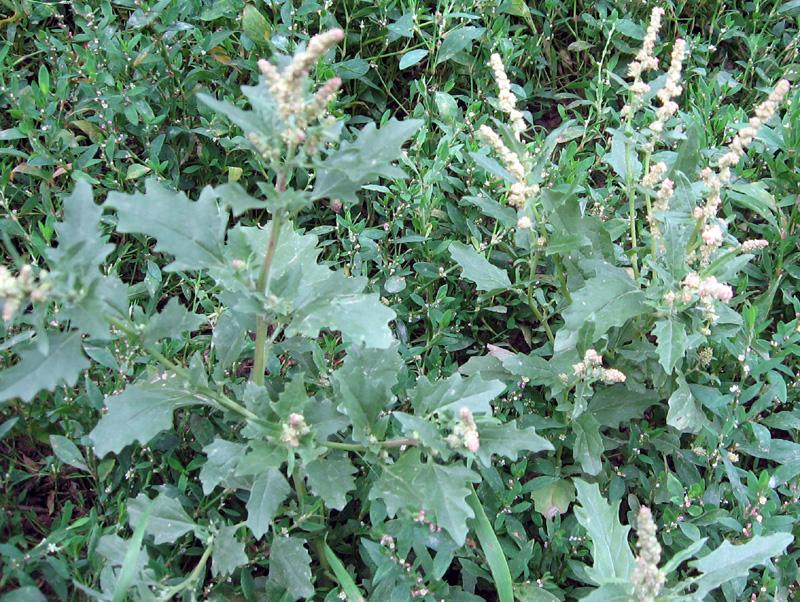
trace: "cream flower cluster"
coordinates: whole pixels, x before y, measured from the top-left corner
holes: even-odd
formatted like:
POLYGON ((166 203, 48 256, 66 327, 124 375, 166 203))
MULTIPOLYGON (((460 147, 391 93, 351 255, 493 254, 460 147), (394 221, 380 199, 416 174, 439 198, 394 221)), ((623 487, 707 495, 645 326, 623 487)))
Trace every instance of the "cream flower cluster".
POLYGON ((781 79, 766 100, 757 107, 754 116, 749 119, 748 124, 739 130, 729 146, 729 150, 719 161, 719 169, 720 179, 726 183, 730 178, 730 168, 736 165, 744 155, 747 148, 753 141, 759 128, 770 120, 777 110, 790 89, 790 83, 785 79, 781 79))
POLYGON ((291 447, 299 447, 300 443, 300 438, 309 433, 311 428, 306 424, 303 414, 293 413, 289 415, 287 422, 282 425, 281 441, 291 447))
POLYGON ((727 152, 720 158, 717 172, 709 168, 702 170, 700 174, 707 189, 705 206, 695 208, 694 217, 702 223, 715 217, 721 203, 721 188, 731 180, 731 168, 738 164, 744 155, 748 146, 752 143, 760 127, 771 119, 788 93, 790 88, 788 80, 782 79, 777 84, 766 100, 755 109, 755 115, 749 119, 748 124, 739 130, 729 146, 727 152))
POLYGON ((622 116, 630 116, 641 104, 643 96, 650 91, 650 86, 642 80, 642 75, 649 70, 654 70, 658 68, 658 61, 654 54, 656 39, 661 26, 661 20, 664 13, 663 9, 659 7, 654 7, 651 12, 651 17, 642 46, 635 58, 628 66, 628 75, 634 79, 630 87, 632 97, 630 103, 622 108, 622 116))
POLYGON ((723 234, 719 224, 706 224, 703 228, 701 235, 703 243, 700 250, 701 265, 708 265, 713 254, 723 243, 723 234))
POLYGON ((650 509, 645 506, 641 506, 637 518, 637 542, 638 554, 635 562, 635 566, 630 578, 636 598, 639 602, 654 602, 663 588, 666 578, 665 574, 658 566, 661 559, 662 550, 657 538, 657 528, 650 509))
POLYGON ((727 302, 731 300, 733 296, 733 289, 728 285, 721 283, 713 276, 702 278, 695 272, 690 272, 684 279, 682 286, 682 297, 684 302, 689 303, 697 294, 704 301, 710 301, 715 300, 723 302, 727 302))
POLYGON ((582 360, 572 366, 574 374, 579 377, 591 381, 600 380, 608 384, 621 383, 626 382, 626 375, 619 370, 611 368, 607 369, 602 367, 603 358, 595 349, 587 349, 582 360))
POLYGON ((686 53, 686 41, 680 38, 675 40, 671 57, 671 62, 666 77, 665 85, 658 91, 657 96, 661 102, 661 106, 656 110, 656 120, 649 126, 652 131, 658 134, 662 132, 666 121, 678 111, 678 104, 672 99, 680 95, 682 91, 680 84, 681 72, 686 53))
POLYGON ((508 148, 497 133, 490 127, 484 124, 479 127, 479 134, 490 146, 499 157, 505 168, 515 180, 510 189, 508 200, 509 204, 515 207, 523 207, 527 199, 537 194, 540 188, 536 185, 528 185, 526 171, 519 156, 508 148))
POLYGON ((762 239, 750 239, 752 240, 747 240, 741 243, 741 252, 747 253, 756 251, 761 250, 769 246, 769 241, 762 239))
POLYGON ((16 278, 5 266, 0 266, 0 302, 2 302, 2 319, 9 322, 21 307, 23 303, 29 300, 33 302, 40 302, 46 298, 49 285, 44 279, 47 274, 46 270, 41 272, 39 281, 33 276, 33 267, 27 264, 22 266, 16 278))
POLYGON ((326 52, 345 37, 343 31, 337 28, 313 36, 304 50, 295 54, 290 64, 282 72, 272 63, 263 59, 258 61, 259 68, 266 80, 269 90, 277 105, 279 113, 284 120, 293 121, 294 128, 288 135, 292 143, 302 142, 304 128, 312 121, 322 116, 327 105, 334 96, 341 85, 341 78, 333 78, 325 82, 310 102, 306 102, 304 86, 311 69, 326 52))
POLYGON ((490 63, 499 92, 498 96, 500 109, 509 116, 512 130, 517 140, 520 140, 521 134, 526 130, 526 125, 522 113, 516 107, 516 98, 511 89, 511 85, 506 73, 502 60, 499 54, 493 53, 490 58, 490 63))
POLYGON ((462 407, 459 412, 459 421, 455 426, 452 434, 447 437, 448 445, 453 448, 465 448, 471 452, 476 453, 480 446, 480 442, 478 430, 474 418, 470 409, 466 407, 462 407))

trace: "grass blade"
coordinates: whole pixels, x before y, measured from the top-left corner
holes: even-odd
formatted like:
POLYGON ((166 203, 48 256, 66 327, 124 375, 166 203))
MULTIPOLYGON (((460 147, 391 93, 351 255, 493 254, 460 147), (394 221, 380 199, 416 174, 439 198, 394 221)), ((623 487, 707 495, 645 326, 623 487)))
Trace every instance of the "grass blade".
POLYGON ((493 528, 473 487, 471 486, 472 491, 466 500, 475 513, 474 529, 481 547, 486 557, 494 582, 499 602, 514 602, 512 577, 506 559, 493 528))
POLYGON ((344 565, 328 545, 327 542, 323 542, 323 550, 325 558, 333 571, 339 584, 346 595, 347 602, 365 602, 365 599, 361 593, 350 575, 347 571, 344 565))
POLYGON ((122 602, 127 599, 127 593, 136 571, 142 543, 149 520, 152 507, 152 503, 147 505, 131 538, 117 582, 112 600, 112 602, 122 602))

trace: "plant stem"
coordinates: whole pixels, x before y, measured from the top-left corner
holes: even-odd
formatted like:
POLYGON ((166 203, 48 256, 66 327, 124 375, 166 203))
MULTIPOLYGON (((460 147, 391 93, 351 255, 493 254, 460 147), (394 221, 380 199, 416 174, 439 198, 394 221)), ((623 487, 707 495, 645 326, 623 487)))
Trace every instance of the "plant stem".
MULTIPOLYGON (((326 441, 323 445, 331 449, 360 452, 368 451, 370 447, 361 444, 326 441)), ((418 439, 394 439, 381 442, 377 445, 384 448, 395 448, 405 446, 415 446, 419 444, 418 439)))
MULTIPOLYGON (((267 247, 257 283, 257 291, 262 294, 266 294, 268 289, 272 265, 285 212, 284 208, 278 208, 273 215, 267 247)), ((250 377, 252 382, 259 386, 264 386, 264 379, 266 355, 266 346, 268 322, 265 316, 261 315, 257 317, 254 359, 250 377)), ((285 191, 285 175, 280 174, 276 183, 276 189, 279 194, 285 191)))
POLYGON ((170 600, 181 592, 193 586, 200 577, 202 571, 205 567, 208 560, 212 552, 213 537, 206 543, 206 547, 200 559, 191 574, 183 581, 160 593, 160 597, 165 600, 170 600))

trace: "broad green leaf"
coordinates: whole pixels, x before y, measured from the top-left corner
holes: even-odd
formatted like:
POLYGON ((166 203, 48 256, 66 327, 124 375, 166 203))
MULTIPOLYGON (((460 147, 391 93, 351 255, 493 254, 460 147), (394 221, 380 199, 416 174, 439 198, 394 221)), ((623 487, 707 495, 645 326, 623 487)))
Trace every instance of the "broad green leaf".
POLYGON ((318 167, 315 184, 312 194, 313 201, 323 198, 337 199, 347 202, 357 202, 356 192, 365 185, 381 178, 398 179, 405 177, 405 171, 392 164, 400 158, 402 145, 423 125, 422 119, 407 119, 402 122, 392 118, 379 131, 373 122, 361 129, 353 142, 342 142, 339 149, 330 154, 318 167))
POLYGON ((514 584, 514 594, 518 602, 560 602, 560 599, 543 588, 529 581, 514 584))
POLYGON ((246 4, 243 10, 241 18, 241 24, 243 33, 255 43, 262 46, 267 45, 270 34, 270 26, 266 19, 259 11, 256 7, 251 4, 246 4))
POLYGON ((20 358, 19 362, 0 373, 0 402, 17 398, 26 402, 30 401, 42 390, 52 391, 58 386, 74 387, 81 372, 91 366, 82 350, 80 333, 76 331, 70 332, 49 332, 47 336, 48 340, 47 350, 44 354, 39 348, 39 340, 34 340, 14 348, 20 358))
POLYGON ((439 465, 432 462, 422 463, 419 449, 408 449, 394 464, 384 466, 380 477, 373 486, 369 495, 370 499, 382 499, 385 503, 390 517, 394 517, 399 509, 404 508, 414 513, 424 510, 429 518, 444 529, 459 546, 464 544, 468 530, 467 521, 475 516, 466 499, 470 492, 469 483, 481 481, 479 475, 461 465, 439 465))
POLYGON ((66 437, 58 435, 50 435, 50 443, 54 453, 62 462, 68 465, 82 470, 86 472, 90 472, 83 454, 77 446, 71 440, 66 437))
MULTIPOLYGON (((291 224, 285 224, 280 233, 274 258, 269 293, 281 301, 274 310, 290 318, 285 334, 315 337, 324 329, 340 331, 346 343, 384 349, 396 342, 388 325, 395 317, 394 311, 384 305, 376 294, 362 294, 368 283, 365 277, 347 277, 342 273, 317 262, 320 252, 317 236, 295 232, 291 224)), ((233 311, 253 315, 262 312, 265 302, 261 296, 255 294, 251 283, 257 280, 262 258, 267 247, 271 223, 265 229, 238 226, 230 231, 225 252, 226 264, 210 272, 226 291, 223 297, 233 311), (237 275, 228 267, 233 260, 247 260, 250 256, 258 259, 248 262, 249 273, 244 270, 237 275)))
POLYGON ((589 342, 594 342, 611 328, 624 326, 627 321, 648 311, 644 294, 624 269, 615 267, 604 262, 593 261, 584 263, 595 271, 595 276, 585 281, 584 287, 572 293, 572 303, 564 310, 563 315, 566 329, 577 332, 586 321, 594 322, 594 330, 589 342))
POLYGON ((565 514, 568 510, 570 505, 575 499, 575 487, 571 481, 564 479, 555 479, 550 482, 538 487, 531 492, 531 497, 534 503, 535 510, 547 518, 552 518, 559 514, 565 514))
POLYGON ((639 159, 635 143, 618 130, 613 132, 610 149, 602 159, 611 166, 614 171, 621 179, 623 183, 629 182, 633 183, 638 182, 642 172, 642 165, 639 159))
POLYGON ((772 225, 777 227, 777 223, 774 215, 778 211, 775 200, 771 193, 767 190, 763 182, 733 183, 728 192, 728 197, 735 203, 745 208, 755 212, 766 220, 772 225))
POLYGON ((500 269, 492 264, 470 246, 455 241, 450 243, 449 252, 454 261, 460 265, 463 271, 462 275, 466 279, 476 284, 478 290, 485 291, 492 291, 511 288, 511 283, 505 270, 500 269))
POLYGON ((591 484, 579 479, 574 479, 580 506, 575 508, 575 515, 580 524, 586 529, 591 540, 593 566, 585 571, 595 584, 600 585, 618 580, 628 580, 634 565, 634 558, 627 540, 630 527, 621 525, 619 518, 619 502, 609 505, 601 495, 598 484, 591 484))
POLYGON ((267 533, 274 517, 281 504, 291 492, 291 488, 280 470, 269 467, 255 478, 246 507, 248 512, 247 525, 257 540, 267 533))
POLYGON ((269 580, 285 588, 293 600, 304 598, 311 598, 314 594, 314 587, 311 581, 311 559, 305 547, 302 539, 291 537, 275 536, 272 543, 269 559, 269 580))
POLYGON ((778 533, 767 536, 754 536, 749 542, 739 545, 733 545, 726 540, 717 548, 709 554, 688 564, 704 574, 697 580, 697 590, 692 594, 696 599, 701 600, 710 592, 727 581, 740 577, 746 577, 750 569, 756 566, 768 564, 772 558, 781 555, 789 545, 793 543, 795 537, 790 533, 778 533))
POLYGON ((581 598, 582 601, 589 602, 630 602, 634 599, 631 584, 613 583, 606 583, 594 590, 588 595, 581 598))
POLYGON ((145 175, 151 171, 150 167, 143 165, 134 163, 129 165, 126 172, 126 180, 132 180, 137 179, 145 175))
POLYGON ((46 602, 47 599, 36 586, 30 586, 25 586, 8 591, 0 597, 0 602, 46 602))
POLYGON ((632 391, 624 385, 619 384, 600 388, 589 401, 588 413, 594 417, 600 425, 615 428, 622 424, 642 417, 646 409, 658 403, 658 399, 654 391, 632 391))
POLYGON ((353 437, 356 441, 367 442, 371 435, 381 438, 385 430, 388 419, 380 416, 390 408, 394 397, 391 391, 398 381, 399 374, 404 365, 397 351, 397 346, 384 350, 370 350, 363 348, 353 348, 346 356, 342 366, 332 374, 331 381, 336 395, 335 399, 339 402, 338 410, 349 417, 353 426, 353 437))
POLYGON ((436 66, 455 57, 458 53, 470 49, 475 41, 483 35, 485 29, 481 27, 469 26, 463 26, 450 30, 443 35, 444 39, 438 51, 436 58, 436 66))
POLYGON ((68 271, 83 278, 90 274, 94 277, 101 276, 98 268, 114 248, 108 241, 108 237, 103 235, 100 222, 103 211, 102 207, 94 203, 92 189, 86 181, 78 180, 73 191, 63 202, 63 220, 54 226, 58 241, 57 247, 47 249, 46 255, 53 268, 63 271, 68 271))
POLYGON ((342 510, 347 503, 346 493, 356 488, 353 476, 357 471, 345 454, 331 454, 325 457, 314 460, 305 467, 305 472, 311 491, 316 495, 322 498, 328 508, 342 510))
POLYGON ((656 322, 653 333, 657 338, 657 351, 659 358, 659 362, 667 373, 671 374, 680 361, 682 360, 685 354, 688 342, 685 326, 678 319, 666 318, 656 322))
POLYGON ((128 521, 132 529, 135 529, 144 515, 148 506, 152 504, 146 529, 146 533, 153 536, 155 544, 173 543, 179 538, 190 531, 194 531, 199 534, 203 534, 203 529, 192 520, 178 500, 161 492, 153 501, 145 493, 140 493, 137 497, 128 501, 127 509, 128 513, 128 521))
POLYGON ((667 424, 681 432, 698 433, 707 420, 687 383, 681 379, 679 386, 671 395, 668 402, 669 408, 667 416, 667 424))
POLYGON ((347 597, 347 602, 365 602, 365 599, 356 585, 354 580, 342 562, 326 542, 322 542, 322 546, 324 555, 332 569, 340 586, 347 597))
POLYGON ((137 441, 142 444, 146 444, 160 432, 172 428, 174 410, 180 407, 205 403, 204 400, 192 394, 190 390, 175 382, 173 377, 166 380, 158 378, 153 382, 136 383, 128 386, 122 393, 109 397, 106 401, 107 412, 99 421, 90 434, 96 455, 101 458, 110 452, 119 453, 125 447, 137 441))
POLYGON ((501 455, 515 462, 523 451, 534 453, 544 451, 550 451, 554 449, 550 442, 537 434, 534 427, 529 427, 521 430, 517 428, 516 421, 511 421, 505 424, 486 424, 480 423, 478 427, 480 443, 477 455, 482 464, 487 467, 491 466, 491 458, 495 455, 501 455))
POLYGON ((201 469, 199 475, 204 494, 208 495, 220 484, 230 489, 248 488, 250 480, 236 475, 238 465, 245 453, 246 445, 227 441, 218 437, 213 442, 203 448, 203 452, 207 455, 207 460, 201 469))
POLYGON ((492 414, 491 401, 498 397, 506 388, 505 384, 498 380, 485 380, 478 374, 465 378, 458 372, 446 379, 430 381, 424 375, 419 378, 415 388, 408 394, 418 415, 426 415, 432 413, 442 414, 448 412, 457 415, 462 407, 466 407, 474 414, 492 414))
POLYGON ((401 71, 417 64, 428 55, 428 49, 417 49, 406 52, 402 55, 399 62, 399 68, 401 71))
POLYGON ((118 217, 117 231, 125 233, 143 233, 158 240, 153 250, 173 255, 175 260, 164 269, 170 271, 194 271, 209 267, 218 266, 222 263, 222 248, 228 215, 218 205, 211 190, 204 191, 197 202, 192 202, 181 192, 171 191, 155 180, 147 180, 145 193, 126 194, 115 192, 110 193, 104 205, 116 209, 118 217))
POLYGON ((600 425, 589 413, 582 413, 573 423, 573 429, 576 436, 573 451, 574 459, 579 462, 584 472, 590 475, 598 475, 602 469, 602 455, 604 451, 603 439, 600 433, 600 425))
POLYGON ((164 308, 157 314, 149 318, 142 333, 142 342, 146 345, 152 345, 164 338, 179 339, 186 332, 194 331, 206 322, 206 317, 190 312, 179 302, 177 297, 172 297, 164 308))
POLYGON ((212 343, 214 350, 218 369, 226 370, 231 367, 239 358, 245 347, 247 332, 235 317, 231 311, 224 311, 218 318, 213 330, 212 337, 212 343))
POLYGON ((237 539, 236 534, 239 526, 231 525, 222 527, 214 536, 212 558, 212 563, 211 572, 214 577, 231 575, 235 569, 248 563, 249 559, 245 551, 245 544, 237 539))

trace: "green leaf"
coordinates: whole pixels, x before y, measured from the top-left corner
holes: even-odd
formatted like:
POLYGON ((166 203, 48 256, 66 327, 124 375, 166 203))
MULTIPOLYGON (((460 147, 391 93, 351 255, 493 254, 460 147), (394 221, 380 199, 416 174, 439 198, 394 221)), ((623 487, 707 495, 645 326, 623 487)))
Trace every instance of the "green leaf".
POLYGON ((588 411, 601 425, 616 428, 620 425, 642 417, 646 409, 658 403, 657 395, 652 391, 633 391, 620 384, 602 388, 594 394, 589 404, 588 411))
POLYGON ((460 52, 470 49, 475 41, 483 35, 485 29, 481 27, 467 26, 463 26, 449 31, 444 34, 444 39, 438 51, 436 61, 436 66, 453 58, 460 52))
POLYGON ((328 508, 342 510, 347 503, 346 493, 356 488, 353 476, 357 471, 345 454, 329 454, 328 456, 314 460, 305 467, 305 472, 311 491, 316 495, 322 498, 328 508))
POLYGON ((614 131, 612 138, 610 150, 602 159, 609 164, 617 175, 621 178, 624 183, 630 182, 633 183, 638 182, 642 172, 642 165, 639 159, 635 144, 620 131, 614 131))
POLYGON ((604 451, 604 446, 599 424, 589 413, 582 413, 573 423, 573 427, 576 437, 573 449, 573 455, 576 461, 580 463, 583 471, 590 475, 598 475, 602 469, 602 455, 604 451))
POLYGON ((542 451, 550 451, 554 449, 550 442, 537 434, 534 427, 529 427, 519 431, 515 420, 504 424, 486 424, 480 423, 478 427, 480 443, 477 455, 482 464, 487 467, 491 466, 491 458, 495 455, 501 455, 515 462, 523 451, 534 453, 542 451))
POLYGON ((681 432, 697 433, 706 422, 706 418, 694 397, 689 386, 684 379, 680 379, 678 388, 671 395, 668 402, 669 408, 667 416, 667 424, 681 432))
POLYGON ((747 183, 739 183, 731 185, 728 191, 728 197, 736 204, 755 212, 774 226, 777 227, 777 223, 774 215, 778 211, 774 197, 766 188, 764 182, 749 182, 747 183))
POLYGON ((547 518, 552 518, 558 514, 565 514, 568 510, 570 505, 575 499, 575 487, 571 481, 564 479, 555 479, 550 482, 538 487, 531 492, 531 497, 534 503, 535 510, 547 518))
POLYGON ((254 481, 246 507, 248 513, 247 524, 256 539, 261 539, 267 532, 277 511, 281 504, 291 492, 291 488, 282 473, 276 468, 268 468, 258 475, 254 481))
POLYGON ((450 243, 449 252, 454 261, 461 266, 464 278, 476 284, 478 290, 485 291, 492 291, 511 288, 511 283, 505 270, 500 269, 492 264, 470 246, 455 241, 450 243))
POLYGON ((470 507, 475 513, 474 527, 478 540, 485 555, 491 571, 498 597, 498 602, 514 602, 513 583, 505 553, 498 540, 497 536, 473 487, 470 486, 467 500, 470 507))
POLYGON ((130 164, 127 169, 126 174, 126 180, 132 180, 137 179, 145 175, 151 171, 151 168, 147 166, 139 164, 130 164))
POLYGON ((366 125, 352 142, 343 142, 338 150, 330 154, 318 167, 315 184, 311 199, 316 200, 323 198, 338 199, 347 202, 357 202, 356 192, 363 186, 380 178, 399 179, 406 177, 404 171, 392 164, 401 157, 402 145, 424 124, 420 119, 409 119, 401 121, 391 118, 379 131, 373 123, 366 125))
POLYGON ((594 590, 587 596, 581 598, 582 601, 589 602, 630 602, 635 599, 633 597, 632 587, 630 584, 616 583, 607 583, 594 590))
POLYGON ((77 468, 86 472, 90 472, 83 455, 79 448, 71 440, 66 437, 58 435, 50 435, 50 443, 54 453, 62 462, 70 466, 77 468))
POLYGON ((404 364, 397 351, 397 345, 385 350, 368 350, 364 348, 353 348, 346 356, 342 366, 332 374, 331 380, 336 396, 339 411, 348 416, 353 424, 353 439, 360 442, 367 442, 372 435, 381 439, 385 432, 387 419, 380 419, 381 415, 390 407, 394 397, 391 391, 398 381, 398 377, 404 364))
POLYGON ((634 567, 634 558, 627 540, 630 527, 621 525, 619 518, 619 502, 609 505, 601 495, 598 484, 591 484, 579 479, 574 479, 580 506, 575 508, 575 514, 578 521, 587 531, 592 543, 593 566, 586 569, 587 574, 597 586, 615 581, 628 579, 634 567))
POLYGON ((149 318, 142 333, 142 343, 147 346, 152 345, 164 338, 179 339, 184 333, 196 330, 206 322, 206 317, 190 312, 180 303, 177 297, 172 297, 164 308, 156 315, 149 318))
POLYGON ((423 509, 429 518, 444 529, 460 547, 464 544, 468 530, 467 521, 475 516, 466 499, 470 492, 469 483, 481 481, 479 475, 461 465, 439 465, 432 462, 422 463, 419 449, 409 449, 392 465, 384 466, 382 473, 371 489, 369 499, 383 499, 390 517, 394 517, 399 509, 404 508, 415 514, 423 509))
POLYGON ((47 599, 36 586, 24 586, 7 592, 0 597, 0 602, 46 602, 47 599))
POLYGON ((417 64, 428 55, 428 49, 417 49, 406 52, 402 55, 399 62, 399 68, 401 71, 417 64))
POLYGON ((246 445, 227 441, 218 437, 213 442, 203 448, 203 452, 207 455, 207 461, 200 470, 199 477, 202 484, 203 492, 207 497, 220 483, 226 488, 232 489, 249 488, 251 480, 236 476, 236 472, 239 462, 245 453, 246 445))
POLYGON ((17 398, 26 402, 30 401, 42 390, 52 391, 59 386, 73 387, 82 371, 90 366, 82 350, 80 333, 76 331, 47 333, 47 348, 44 352, 40 350, 39 338, 14 348, 21 360, 13 366, 0 372, 0 402, 17 398))
POLYGON ((543 588, 531 582, 520 583, 514 584, 514 593, 518 602, 560 602, 560 599, 543 588))
POLYGON ((164 268, 169 271, 196 271, 204 268, 218 266, 223 263, 222 248, 228 215, 218 206, 211 189, 204 190, 197 202, 190 201, 183 193, 171 191, 155 180, 147 180, 145 193, 124 194, 116 192, 109 193, 105 206, 116 209, 118 217, 117 231, 124 233, 143 233, 156 239, 155 251, 168 253, 174 256, 174 261, 164 268))
POLYGON ((108 237, 102 234, 101 225, 102 207, 94 203, 92 189, 87 182, 81 180, 77 182, 73 191, 63 202, 63 220, 54 226, 58 241, 58 247, 46 249, 46 255, 52 268, 64 272, 69 272, 83 279, 90 275, 95 278, 100 276, 99 267, 114 248, 108 241, 108 237))
POLYGON ((269 580, 285 588, 293 600, 304 598, 311 598, 314 594, 314 587, 311 581, 311 559, 305 547, 302 539, 291 537, 275 536, 272 543, 269 559, 269 580))
POLYGON ((263 46, 268 44, 270 33, 269 24, 266 19, 258 10, 254 5, 246 4, 243 10, 241 20, 243 33, 249 38, 256 43, 263 46))
POLYGON ((90 434, 96 455, 101 458, 111 451, 117 454, 125 447, 137 441, 142 444, 146 444, 160 432, 172 428, 174 410, 180 407, 205 403, 203 399, 197 397, 179 383, 173 383, 174 377, 166 380, 159 378, 153 382, 129 385, 123 392, 106 399, 107 412, 99 421, 90 434))
POLYGON ((232 525, 222 527, 215 536, 213 541, 212 562, 211 572, 214 577, 231 575, 235 569, 248 563, 249 559, 245 551, 245 544, 237 539, 236 534, 239 526, 232 525))
POLYGON ((781 555, 787 547, 795 540, 791 533, 777 533, 769 536, 755 536, 745 544, 733 545, 726 541, 708 555, 688 563, 703 574, 697 581, 697 589, 693 594, 693 598, 701 600, 710 592, 727 581, 740 577, 746 577, 750 569, 756 566, 768 564, 771 558, 781 555))
POLYGON ((132 529, 136 529, 140 521, 144 520, 148 507, 151 506, 145 534, 154 536, 154 544, 173 543, 189 531, 203 532, 202 528, 194 522, 184 509, 178 500, 161 492, 153 501, 145 493, 140 493, 136 498, 129 500, 127 505, 128 521, 132 529))
POLYGON ((599 261, 588 261, 583 263, 594 270, 596 275, 585 281, 585 286, 572 294, 572 303, 564 310, 563 314, 566 330, 577 332, 586 321, 594 322, 594 330, 589 342, 593 342, 605 334, 610 328, 623 326, 631 319, 644 313, 649 309, 645 302, 645 295, 624 269, 599 261))
POLYGON ((687 348, 688 342, 685 326, 677 319, 666 318, 656 322, 653 333, 657 338, 657 351, 659 358, 659 362, 667 373, 671 375, 677 364, 683 359, 687 348))
POLYGON ((345 594, 347 602, 365 602, 365 599, 342 562, 325 541, 322 544, 324 555, 332 569, 340 586, 345 594))
POLYGON ((409 394, 412 404, 418 414, 425 415, 432 413, 442 414, 447 412, 457 415, 462 407, 466 407, 474 414, 492 414, 491 402, 505 390, 505 384, 498 380, 485 380, 478 374, 465 378, 459 373, 455 373, 446 379, 442 379, 431 382, 424 375, 419 378, 415 387, 409 394))

